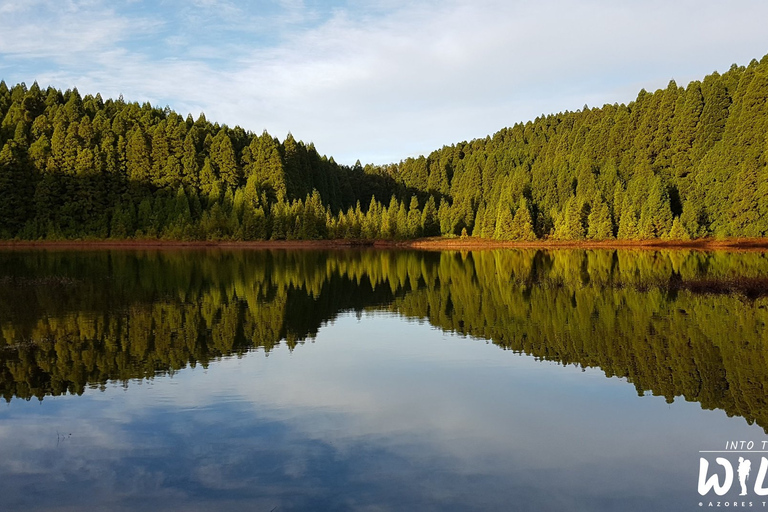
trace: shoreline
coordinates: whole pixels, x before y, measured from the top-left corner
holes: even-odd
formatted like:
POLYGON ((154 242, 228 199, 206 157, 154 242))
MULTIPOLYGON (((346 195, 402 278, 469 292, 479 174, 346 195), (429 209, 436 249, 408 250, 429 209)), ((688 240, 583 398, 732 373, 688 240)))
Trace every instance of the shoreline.
POLYGON ((433 237, 402 241, 382 240, 348 240, 344 239, 324 240, 207 241, 184 241, 149 239, 141 240, 54 240, 20 241, 8 240, 0 241, 0 249, 161 249, 259 249, 312 250, 376 249, 424 250, 439 251, 447 250, 470 251, 502 249, 534 249, 555 250, 559 249, 646 250, 750 251, 768 251, 768 238, 734 239, 700 239, 687 241, 657 240, 632 241, 628 240, 582 241, 560 241, 542 240, 526 242, 520 241, 499 241, 476 238, 451 238, 433 237))

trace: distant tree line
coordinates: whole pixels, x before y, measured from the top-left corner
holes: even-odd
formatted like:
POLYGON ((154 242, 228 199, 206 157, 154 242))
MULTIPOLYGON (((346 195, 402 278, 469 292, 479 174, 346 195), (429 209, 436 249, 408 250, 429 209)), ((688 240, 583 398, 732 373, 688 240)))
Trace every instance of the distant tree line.
POLYGON ((289 135, 283 140, 209 122, 202 113, 197 119, 153 106, 59 90, 0 83, 0 237, 26 239, 139 238, 247 240, 349 238, 406 239, 423 236, 464 234, 500 240, 687 239, 701 237, 764 237, 768 229, 768 56, 720 74, 716 72, 683 88, 671 81, 667 88, 651 93, 641 90, 636 101, 544 116, 507 128, 485 138, 443 147, 430 154, 387 165, 340 165, 289 135))

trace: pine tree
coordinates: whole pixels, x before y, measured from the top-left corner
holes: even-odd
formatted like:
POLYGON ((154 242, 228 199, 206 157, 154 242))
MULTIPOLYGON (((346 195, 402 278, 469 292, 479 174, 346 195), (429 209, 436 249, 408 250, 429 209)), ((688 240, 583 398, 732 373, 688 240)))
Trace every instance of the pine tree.
POLYGON ((182 181, 185 186, 198 188, 200 185, 199 178, 201 166, 199 164, 195 140, 195 133, 194 128, 187 133, 183 143, 181 160, 182 170, 182 181))
POLYGON ((128 139, 126 149, 128 178, 132 181, 138 183, 146 183, 149 181, 151 169, 150 152, 150 146, 143 129, 139 125, 130 132, 128 139))
POLYGON ((485 229, 485 219, 486 211, 485 204, 481 203, 475 215, 475 219, 473 224, 473 228, 472 235, 476 237, 482 237, 485 229))
POLYGON ((662 238, 668 233, 672 226, 673 217, 671 212, 669 196, 666 187, 659 178, 656 178, 651 186, 648 196, 642 206, 638 228, 638 236, 642 239, 662 238))
POLYGON ((168 159, 171 155, 169 146, 165 131, 166 123, 164 120, 156 125, 152 134, 151 145, 151 159, 152 163, 151 172, 151 180, 155 185, 162 186, 167 184, 167 178, 165 175, 165 170, 168 163, 168 159))
POLYGON ((521 200, 511 224, 511 235, 513 240, 530 241, 535 240, 536 236, 534 232, 532 219, 526 198, 522 196, 521 200))
POLYGON ((0 152, 0 236, 8 238, 14 235, 23 225, 27 217, 27 212, 29 205, 28 186, 31 182, 26 175, 24 167, 23 152, 15 140, 10 140, 5 144, 0 152))
POLYGON ((593 202, 591 210, 588 219, 588 225, 587 238, 594 240, 603 240, 613 238, 613 228, 610 216, 610 212, 607 204, 599 194, 593 202))
POLYGON ((493 238, 497 240, 503 240, 503 241, 515 239, 516 234, 514 224, 514 218, 511 209, 506 205, 502 205, 498 208, 497 217, 495 225, 495 229, 493 238))
POLYGON ((493 208, 491 204, 488 204, 485 211, 482 228, 480 235, 484 238, 493 238, 495 233, 496 225, 497 213, 497 209, 493 208))
POLYGON ((632 240, 637 239, 639 235, 637 225, 637 214, 628 196, 625 196, 621 211, 621 219, 619 225, 618 234, 617 238, 623 240, 632 240))
POLYGON ((697 238, 703 235, 699 220, 701 216, 700 212, 695 209, 694 202, 690 200, 685 200, 683 204, 682 212, 679 218, 681 224, 686 233, 688 233, 691 238, 697 238))
POLYGON ((407 215, 407 238, 416 238, 420 236, 421 232, 421 214, 417 197, 414 194, 411 198, 407 215))
POLYGON ((375 239, 380 237, 381 218, 380 205, 376 200, 375 196, 371 196, 371 199, 364 217, 363 228, 362 233, 364 238, 369 239, 375 239))
POLYGON ((231 139, 224 130, 220 130, 218 134, 213 139, 211 144, 210 153, 211 164, 224 184, 233 189, 237 188, 240 184, 241 176, 231 139))
POLYGON ((395 195, 391 196, 389 205, 387 209, 387 218, 386 227, 383 228, 383 233, 386 238, 391 239, 397 239, 400 235, 398 231, 398 217, 400 205, 395 195))
POLYGON ((408 216, 406 208, 404 203, 400 203, 397 211, 396 222, 396 235, 398 239, 406 239, 410 236, 410 232, 408 224, 408 216))
POLYGON ((562 240, 579 240, 584 238, 585 234, 582 218, 582 210, 583 206, 575 196, 571 196, 566 203, 565 208, 559 216, 555 226, 555 238, 562 240))
POLYGON ((421 225, 422 235, 426 237, 436 236, 440 234, 440 227, 438 217, 438 213, 434 197, 430 195, 422 212, 421 225))
POLYGON ((135 216, 133 204, 129 202, 120 202, 114 207, 110 228, 110 232, 109 236, 114 239, 124 239, 133 236, 135 231, 135 216))
POLYGON ((672 227, 667 237, 673 240, 690 240, 691 238, 689 234, 686 230, 681 221, 679 217, 676 217, 673 222, 672 227))

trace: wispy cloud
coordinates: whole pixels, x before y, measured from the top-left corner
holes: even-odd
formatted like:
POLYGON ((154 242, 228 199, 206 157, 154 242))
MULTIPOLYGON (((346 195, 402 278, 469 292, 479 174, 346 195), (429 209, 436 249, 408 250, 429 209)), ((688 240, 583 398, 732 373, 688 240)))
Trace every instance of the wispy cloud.
POLYGON ((77 65, 83 53, 97 55, 104 51, 108 51, 119 43, 157 29, 162 23, 148 18, 131 18, 117 15, 113 10, 96 1, 69 1, 63 2, 39 0, 20 2, 4 2, 0 8, 0 54, 4 57, 16 57, 26 59, 51 59, 63 65, 77 65))
POLYGON ((195 113, 204 109, 209 118, 255 131, 266 129, 280 137, 289 131, 345 163, 356 160, 384 162, 433 150, 447 143, 484 136, 501 128, 546 113, 615 101, 630 102, 640 87, 655 89, 674 77, 681 85, 712 71, 761 57, 768 49, 768 34, 762 21, 768 16, 768 4, 755 0, 736 0, 726 6, 713 0, 670 2, 546 1, 407 2, 396 0, 333 3, 291 0, 245 4, 221 0, 123 4, 119 8, 101 0, 57 2, 0 2, 0 73, 9 82, 36 79, 56 85, 151 102, 195 113))

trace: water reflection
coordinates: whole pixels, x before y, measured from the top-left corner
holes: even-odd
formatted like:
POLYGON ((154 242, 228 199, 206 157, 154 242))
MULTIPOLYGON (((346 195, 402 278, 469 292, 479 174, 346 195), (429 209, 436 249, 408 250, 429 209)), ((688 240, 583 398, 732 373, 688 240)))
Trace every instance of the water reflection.
POLYGON ((736 428, 723 414, 704 411, 690 403, 669 411, 662 400, 642 399, 618 379, 607 380, 595 370, 582 371, 499 351, 496 347, 445 334, 424 324, 405 324, 390 314, 344 314, 319 333, 317 341, 292 352, 277 346, 268 357, 227 357, 206 369, 199 366, 166 378, 132 384, 127 391, 110 383, 103 392, 47 398, 42 406, 14 400, 0 421, 0 488, 6 510, 49 510, 64 506, 79 510, 362 510, 684 510, 691 502, 696 450, 732 435, 750 436, 746 428, 736 428))
POLYGON ((439 328, 490 340, 500 347, 565 364, 602 368, 607 376, 627 377, 641 395, 647 391, 668 398, 682 397, 768 427, 766 348, 768 344, 766 297, 751 298, 742 293, 698 293, 678 284, 739 278, 757 278, 768 274, 768 259, 761 253, 574 251, 500 251, 468 253, 389 252, 229 252, 221 251, 7 252, 0 254, 3 285, 0 289, 0 389, 6 400, 83 392, 86 387, 159 375, 258 348, 268 352, 282 341, 292 348, 317 334, 319 327, 344 311, 387 310, 417 319, 426 319, 439 328))
POLYGON ((727 439, 759 439, 768 421, 765 401, 767 298, 752 287, 767 271, 765 255, 686 252, 507 251, 471 253, 347 252, 114 251, 84 252, 17 251, 0 253, 0 389, 7 402, 0 412, 0 494, 4 510, 274 510, 470 510, 697 510, 696 478, 698 450, 717 448, 727 439), (713 279, 732 287, 698 286, 713 279), (637 397, 649 391, 667 400, 637 397))

